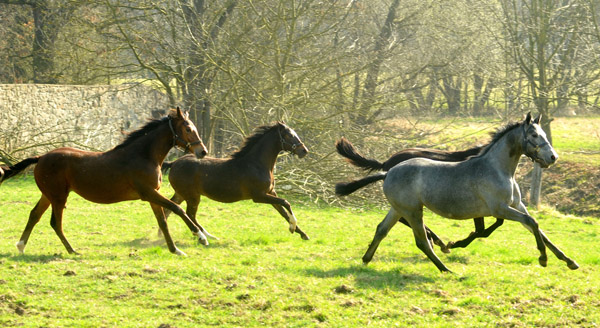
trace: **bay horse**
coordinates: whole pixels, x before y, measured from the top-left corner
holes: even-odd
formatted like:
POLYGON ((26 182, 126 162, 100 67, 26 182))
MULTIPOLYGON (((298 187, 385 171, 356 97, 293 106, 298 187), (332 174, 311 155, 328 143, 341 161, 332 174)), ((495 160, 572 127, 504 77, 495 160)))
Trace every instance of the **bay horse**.
MULTIPOLYGON (((457 162, 465 160, 471 156, 477 155, 484 148, 480 146, 473 147, 466 150, 453 152, 433 149, 415 148, 404 149, 394 154, 383 163, 376 160, 365 157, 357 151, 350 141, 343 137, 335 143, 336 149, 339 154, 347 159, 349 163, 362 169, 369 172, 378 171, 388 171, 397 164, 410 159, 418 157, 447 162, 457 162)), ((486 238, 490 236, 493 231, 503 224, 504 219, 496 219, 496 222, 486 229, 483 217, 474 218, 475 231, 470 233, 466 238, 455 242, 450 241, 446 244, 431 230, 426 225, 427 236, 445 253, 449 253, 451 248, 466 247, 476 238, 486 238)), ((405 225, 409 226, 407 221, 402 217, 398 220, 405 225)))
POLYGON ((181 147, 200 158, 207 154, 206 148, 199 137, 196 127, 188 118, 188 114, 178 108, 160 119, 155 119, 128 135, 124 142, 107 152, 93 152, 72 148, 59 148, 42 155, 25 159, 11 167, 11 175, 17 174, 31 164, 37 163, 34 172, 35 181, 42 194, 40 199, 30 213, 29 219, 20 239, 16 245, 21 255, 24 250, 33 229, 49 206, 53 207, 50 224, 68 252, 72 254, 77 254, 64 235, 62 227, 63 212, 69 193, 74 191, 88 201, 105 204, 138 199, 149 202, 158 222, 170 252, 179 255, 186 255, 176 247, 169 233, 163 210, 165 208, 178 214, 200 241, 206 243, 205 229, 193 222, 179 206, 163 196, 158 192, 162 178, 160 166, 170 149, 175 146, 181 147))
POLYGON ((297 225, 297 220, 288 201, 277 196, 274 186, 274 169, 278 155, 282 151, 288 151, 302 158, 307 155, 308 150, 294 130, 282 122, 261 126, 255 129, 254 133, 245 139, 241 147, 227 158, 216 158, 206 157, 202 159, 197 159, 191 156, 184 156, 171 163, 167 162, 163 163, 163 169, 170 169, 169 180, 175 192, 170 201, 179 204, 186 200, 186 213, 196 223, 196 215, 201 196, 205 196, 218 202, 229 203, 245 200, 251 200, 257 203, 271 204, 289 223, 289 231, 298 233, 304 241, 310 239, 297 225))
POLYGON ((391 207, 385 218, 378 226, 373 240, 363 257, 363 262, 368 263, 372 258, 380 242, 401 217, 407 220, 413 231, 417 246, 436 266, 442 272, 450 271, 435 254, 427 237, 423 217, 423 207, 425 206, 442 217, 459 220, 477 217, 492 216, 522 223, 535 236, 537 247, 540 253, 538 260, 541 266, 547 266, 546 245, 561 260, 565 261, 570 269, 574 270, 579 267, 577 263, 568 257, 553 244, 539 228, 537 221, 531 217, 522 201, 519 187, 515 180, 514 176, 520 157, 524 154, 545 168, 554 163, 559 157, 548 141, 544 132, 539 125, 540 116, 533 120, 529 113, 523 122, 509 124, 495 133, 491 141, 479 154, 461 162, 443 162, 422 158, 414 158, 396 165, 387 172, 381 172, 352 182, 336 184, 337 195, 346 195, 376 181, 384 180, 383 191, 391 207))

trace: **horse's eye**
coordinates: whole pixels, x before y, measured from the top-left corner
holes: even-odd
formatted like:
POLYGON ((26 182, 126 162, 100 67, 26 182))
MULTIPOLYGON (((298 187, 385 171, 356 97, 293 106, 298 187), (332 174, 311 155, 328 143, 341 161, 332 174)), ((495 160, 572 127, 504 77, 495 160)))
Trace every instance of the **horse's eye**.
POLYGON ((533 133, 532 136, 533 138, 537 138, 539 135, 537 133, 533 133))

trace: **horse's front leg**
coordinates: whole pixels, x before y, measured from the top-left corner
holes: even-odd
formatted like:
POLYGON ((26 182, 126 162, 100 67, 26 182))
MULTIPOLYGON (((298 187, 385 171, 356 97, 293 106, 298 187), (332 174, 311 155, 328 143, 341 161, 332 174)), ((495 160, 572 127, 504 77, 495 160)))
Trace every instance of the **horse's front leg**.
MULTIPOLYGON (((283 208, 283 206, 276 204, 272 204, 273 207, 279 212, 281 216, 285 218, 288 223, 290 223, 291 218, 287 211, 283 208)), ((307 234, 302 231, 300 227, 296 225, 295 232, 299 234, 303 240, 307 240, 311 239, 307 236, 307 234)), ((273 196, 277 197, 276 191, 272 190, 269 194, 273 195, 273 196)))
POLYGON ((475 231, 470 234, 467 238, 454 242, 449 242, 448 245, 449 248, 457 248, 459 247, 464 248, 468 246, 474 239, 479 238, 486 238, 490 236, 492 232, 496 230, 500 226, 503 224, 504 220, 502 219, 497 219, 496 222, 486 229, 485 226, 483 217, 479 217, 474 219, 475 231))
MULTIPOLYGON (((387 235, 391 229, 396 223, 400 219, 400 215, 392 208, 391 208, 382 222, 379 223, 372 241, 369 246, 362 258, 363 264, 368 264, 372 259, 380 243, 387 235)), ((406 221, 402 223, 404 223, 408 226, 412 228, 406 221)))
POLYGON ((286 218, 289 223, 289 231, 293 234, 296 230, 297 224, 297 220, 291 208, 291 206, 287 200, 278 197, 274 195, 268 194, 258 194, 256 195, 252 195, 252 200, 257 203, 263 203, 281 206, 287 210, 290 216, 286 218))
MULTIPOLYGON (((199 242, 204 245, 208 245, 208 241, 206 237, 202 231, 204 230, 201 226, 194 224, 183 209, 178 205, 163 196, 155 190, 151 189, 139 193, 141 200, 150 202, 152 204, 158 205, 171 211, 177 215, 181 217, 191 231, 199 238, 199 242)), ((161 229, 164 235, 165 229, 161 229)), ((166 225, 166 218, 163 223, 166 225)), ((159 228, 161 223, 159 219, 159 228)), ((164 213, 162 213, 162 214, 164 218, 164 213)))
POLYGON ((534 218, 530 216, 522 203, 518 206, 521 211, 511 207, 507 204, 503 203, 491 208, 493 209, 492 213, 494 217, 520 222, 535 236, 537 247, 540 252, 540 256, 538 259, 540 265, 546 268, 547 264, 546 246, 537 222, 534 218))
MULTIPOLYGON (((541 235, 546 246, 554 253, 557 258, 566 262, 568 267, 572 270, 575 270, 579 268, 579 265, 573 260, 568 257, 556 246, 550 241, 541 229, 538 229, 541 235)), ((522 202, 518 205, 518 209, 526 213, 528 213, 525 206, 522 202)))

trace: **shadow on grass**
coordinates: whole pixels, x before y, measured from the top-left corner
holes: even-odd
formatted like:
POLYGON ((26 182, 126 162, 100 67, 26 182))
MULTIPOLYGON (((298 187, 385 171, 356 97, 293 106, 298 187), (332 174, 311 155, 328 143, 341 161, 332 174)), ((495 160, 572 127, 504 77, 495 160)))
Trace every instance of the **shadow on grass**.
POLYGON ((344 277, 354 277, 356 287, 365 288, 386 289, 390 288, 400 290, 406 289, 413 285, 418 286, 424 283, 430 283, 436 281, 433 278, 418 274, 403 272, 402 268, 397 268, 386 271, 379 270, 363 265, 352 265, 347 267, 343 267, 327 270, 314 267, 305 269, 306 275, 321 278, 344 277))
POLYGON ((59 253, 51 254, 24 254, 6 253, 2 253, 0 256, 1 259, 9 259, 12 261, 18 262, 39 263, 46 263, 50 262, 64 259, 63 254, 57 254, 59 253))
MULTIPOLYGON (((159 237, 151 238, 143 237, 127 241, 127 240, 101 244, 104 246, 109 247, 122 247, 140 249, 159 247, 167 247, 166 243, 163 237, 159 237)), ((184 251, 184 248, 198 247, 205 248, 230 248, 234 243, 222 240, 209 240, 209 245, 207 246, 203 245, 198 241, 191 238, 185 238, 181 240, 174 240, 175 245, 179 248, 184 251)))

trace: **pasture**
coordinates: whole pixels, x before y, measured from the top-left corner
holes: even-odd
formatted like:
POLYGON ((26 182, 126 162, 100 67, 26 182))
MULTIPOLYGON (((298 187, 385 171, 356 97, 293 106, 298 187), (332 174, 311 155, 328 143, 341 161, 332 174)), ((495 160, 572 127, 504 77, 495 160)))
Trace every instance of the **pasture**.
MULTIPOLYGON (((220 238, 206 247, 198 244, 180 218, 171 215, 169 225, 175 244, 189 256, 179 257, 169 253, 162 237, 158 237, 156 221, 148 204, 138 201, 106 205, 92 204, 71 193, 64 218, 65 234, 80 255, 68 255, 49 224, 49 212, 36 227, 22 256, 14 246, 23 229, 29 212, 40 196, 32 177, 18 177, 5 182, 0 189, 0 326, 47 327, 187 327, 211 326, 232 327, 322 327, 355 327, 426 326, 430 327, 493 326, 505 327, 558 326, 594 327, 600 325, 600 252, 597 247, 600 230, 599 219, 568 216, 547 208, 533 213, 550 239, 581 265, 580 270, 572 271, 550 253, 548 268, 538 266, 534 237, 519 224, 508 221, 487 239, 474 241, 468 249, 456 249, 445 255, 436 247, 436 253, 455 274, 441 274, 416 246, 409 228, 397 225, 382 243, 372 262, 365 267, 360 260, 386 210, 377 208, 346 208, 301 204, 290 199, 301 226, 312 240, 304 241, 288 232, 287 224, 271 206, 248 203, 222 204, 203 199, 198 216, 199 222, 210 232, 220 238)), ((427 212, 425 222, 446 241, 462 238, 474 229, 471 221, 459 222, 441 219, 427 212)), ((173 190, 165 183, 161 193, 170 196, 173 190)))

